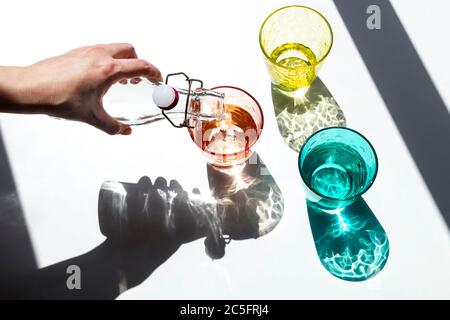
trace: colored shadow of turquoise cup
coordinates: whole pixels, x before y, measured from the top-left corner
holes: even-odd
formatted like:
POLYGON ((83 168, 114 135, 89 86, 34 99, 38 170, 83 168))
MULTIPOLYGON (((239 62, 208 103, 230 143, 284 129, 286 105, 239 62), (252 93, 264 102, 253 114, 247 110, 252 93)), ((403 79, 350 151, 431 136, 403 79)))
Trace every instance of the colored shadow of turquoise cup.
POLYGON ((378 162, 376 153, 372 145, 364 136, 352 129, 341 127, 329 127, 316 132, 306 140, 299 154, 299 169, 305 190, 307 199, 316 205, 325 209, 337 209, 346 207, 355 201, 371 187, 377 174, 378 162))

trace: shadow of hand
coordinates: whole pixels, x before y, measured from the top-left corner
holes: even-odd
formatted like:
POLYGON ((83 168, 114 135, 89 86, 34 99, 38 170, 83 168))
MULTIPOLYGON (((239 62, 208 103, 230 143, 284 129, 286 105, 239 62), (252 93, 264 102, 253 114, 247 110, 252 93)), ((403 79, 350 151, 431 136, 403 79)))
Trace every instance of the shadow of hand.
POLYGON ((195 190, 191 193, 186 192, 177 181, 172 180, 168 186, 166 179, 158 177, 153 184, 148 177, 142 177, 137 184, 117 182, 105 182, 102 186, 99 197, 99 220, 101 232, 108 238, 108 246, 115 256, 118 267, 127 281, 127 286, 135 286, 147 278, 157 267, 163 263, 183 244, 206 236, 207 223, 199 209, 209 205, 193 198, 200 193, 195 190))

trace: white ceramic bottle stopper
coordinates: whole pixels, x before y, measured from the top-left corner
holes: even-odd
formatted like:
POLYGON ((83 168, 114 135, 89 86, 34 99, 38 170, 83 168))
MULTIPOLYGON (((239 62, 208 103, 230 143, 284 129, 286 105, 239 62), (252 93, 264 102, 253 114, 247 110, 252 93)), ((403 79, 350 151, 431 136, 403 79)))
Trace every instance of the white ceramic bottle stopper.
POLYGON ((177 104, 179 100, 179 92, 169 85, 165 84, 161 84, 154 87, 152 95, 153 102, 161 109, 166 110, 170 110, 174 108, 177 104))

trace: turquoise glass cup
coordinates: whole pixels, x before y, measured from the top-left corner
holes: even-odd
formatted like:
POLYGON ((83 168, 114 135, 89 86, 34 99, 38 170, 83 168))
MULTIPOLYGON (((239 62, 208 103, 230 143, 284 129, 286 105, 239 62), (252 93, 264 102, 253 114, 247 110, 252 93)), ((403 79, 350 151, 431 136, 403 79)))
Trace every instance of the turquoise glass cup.
POLYGON ((342 127, 330 127, 318 131, 308 138, 302 148, 299 155, 299 170, 305 188, 307 199, 320 207, 327 209, 335 209, 344 208, 355 201, 370 188, 374 181, 378 170, 378 162, 376 153, 370 142, 363 136, 354 130, 342 127))

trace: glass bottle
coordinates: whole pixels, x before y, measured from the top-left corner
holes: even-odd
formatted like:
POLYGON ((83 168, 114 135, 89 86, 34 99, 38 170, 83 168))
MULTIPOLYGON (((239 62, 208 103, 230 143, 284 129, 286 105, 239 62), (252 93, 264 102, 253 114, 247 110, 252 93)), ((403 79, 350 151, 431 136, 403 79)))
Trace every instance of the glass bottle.
POLYGON ((154 83, 142 78, 140 83, 124 85, 119 83, 112 86, 108 91, 103 98, 103 104, 105 109, 109 114, 125 124, 132 125, 140 125, 154 122, 159 120, 166 119, 170 121, 174 126, 178 127, 187 126, 187 123, 195 123, 205 121, 214 121, 223 119, 225 111, 224 104, 224 94, 203 88, 192 89, 190 81, 188 87, 174 86, 160 82, 154 83))

